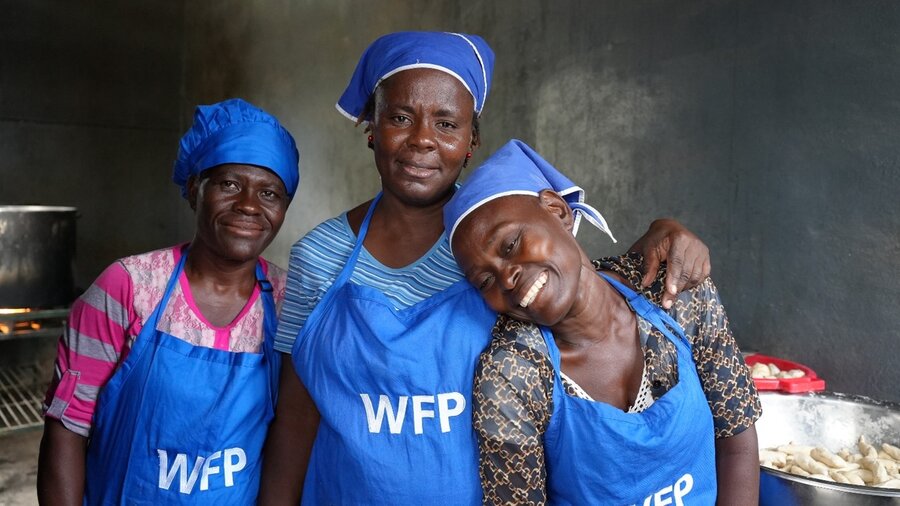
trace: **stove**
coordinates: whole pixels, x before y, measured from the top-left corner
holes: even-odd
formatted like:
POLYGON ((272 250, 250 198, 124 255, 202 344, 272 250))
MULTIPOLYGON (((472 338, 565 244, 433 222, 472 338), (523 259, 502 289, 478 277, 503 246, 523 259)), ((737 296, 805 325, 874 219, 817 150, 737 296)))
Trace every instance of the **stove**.
POLYGON ((0 364, 0 434, 43 424, 41 406, 48 383, 51 378, 57 340, 65 328, 69 308, 40 309, 20 308, 0 308, 0 354, 4 358, 0 364))

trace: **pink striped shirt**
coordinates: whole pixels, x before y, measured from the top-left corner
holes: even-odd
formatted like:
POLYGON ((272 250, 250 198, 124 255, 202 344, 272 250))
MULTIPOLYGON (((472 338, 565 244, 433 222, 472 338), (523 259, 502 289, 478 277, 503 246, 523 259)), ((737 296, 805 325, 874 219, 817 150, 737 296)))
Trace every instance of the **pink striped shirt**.
MULTIPOLYGON (((181 245, 121 259, 109 266, 72 306, 66 330, 59 340, 55 372, 44 403, 45 416, 59 420, 70 430, 84 436, 89 436, 92 418, 100 390, 112 376, 123 361, 143 326, 161 300, 165 287, 181 256, 181 245)), ((262 342, 264 313, 258 285, 254 290, 243 309, 227 327, 214 326, 202 315, 193 299, 186 275, 182 271, 156 328, 194 345, 239 352, 257 353, 262 342)), ((275 302, 279 310, 284 296, 286 271, 262 259, 263 269, 272 285, 275 302)))

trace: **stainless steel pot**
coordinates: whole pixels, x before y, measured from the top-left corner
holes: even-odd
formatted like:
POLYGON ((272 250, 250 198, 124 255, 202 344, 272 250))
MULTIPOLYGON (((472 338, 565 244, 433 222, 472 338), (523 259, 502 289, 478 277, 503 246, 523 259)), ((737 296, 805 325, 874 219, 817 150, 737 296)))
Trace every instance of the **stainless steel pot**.
POLYGON ((71 302, 74 294, 73 271, 76 237, 76 208, 43 206, 0 206, 0 307, 38 307, 42 308, 67 305, 71 302))
MULTIPOLYGON (((804 445, 821 446, 836 452, 843 447, 855 448, 858 437, 863 434, 872 443, 888 442, 895 445, 900 443, 900 405, 871 399, 866 397, 825 392, 798 394, 760 393, 763 414, 756 424, 760 448, 774 447, 791 442, 804 445)), ((795 505, 889 505, 900 506, 900 490, 837 484, 793 475, 761 466, 760 483, 760 505, 790 506, 795 505)))

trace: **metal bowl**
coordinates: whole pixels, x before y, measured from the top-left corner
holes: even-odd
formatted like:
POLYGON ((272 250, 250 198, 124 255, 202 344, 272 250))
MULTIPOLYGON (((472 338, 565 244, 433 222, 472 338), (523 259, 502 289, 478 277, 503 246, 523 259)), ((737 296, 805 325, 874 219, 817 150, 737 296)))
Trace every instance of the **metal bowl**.
MULTIPOLYGON (((863 434, 872 444, 886 442, 896 445, 900 442, 900 404, 874 400, 867 397, 827 392, 800 394, 786 394, 760 392, 763 414, 756 424, 760 448, 769 448, 792 442, 803 445, 820 446, 835 452, 844 447, 855 448, 858 437, 863 434)), ((761 466, 760 481, 760 505, 790 506, 795 505, 900 505, 900 490, 841 484, 798 476, 761 466)))

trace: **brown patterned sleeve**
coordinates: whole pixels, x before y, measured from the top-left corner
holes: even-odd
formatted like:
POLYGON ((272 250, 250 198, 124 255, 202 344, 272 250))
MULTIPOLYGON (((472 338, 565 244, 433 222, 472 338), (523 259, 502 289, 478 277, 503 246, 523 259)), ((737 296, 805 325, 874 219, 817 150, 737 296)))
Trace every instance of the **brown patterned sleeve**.
POLYGON ((683 327, 687 336, 691 339, 693 356, 714 420, 716 438, 729 437, 740 433, 754 424, 761 414, 761 407, 758 394, 742 355, 731 331, 728 319, 712 279, 708 278, 695 288, 680 294, 672 310, 676 319, 683 327))
POLYGON ((501 315, 493 330, 493 341, 487 350, 481 354, 477 367, 473 395, 473 409, 474 425, 479 440, 480 460, 480 474, 486 505, 537 505, 546 503, 546 473, 543 449, 543 435, 552 413, 553 373, 546 346, 539 330, 535 325, 523 323, 501 315))

